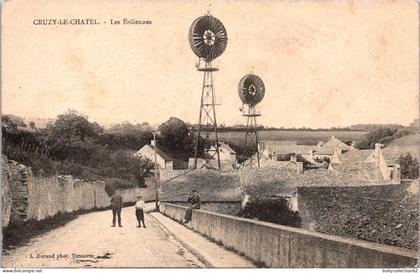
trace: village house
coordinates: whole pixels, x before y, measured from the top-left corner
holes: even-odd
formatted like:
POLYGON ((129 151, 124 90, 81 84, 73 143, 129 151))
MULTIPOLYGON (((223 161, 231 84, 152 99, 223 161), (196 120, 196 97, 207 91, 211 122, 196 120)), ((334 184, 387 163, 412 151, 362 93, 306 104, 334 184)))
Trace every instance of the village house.
POLYGON ((313 154, 313 157, 321 160, 330 159, 333 155, 338 149, 344 152, 355 150, 355 148, 346 144, 340 140, 333 136, 326 142, 324 143, 321 142, 316 146, 315 151, 313 154))
MULTIPOLYGON (((170 157, 164 152, 156 146, 156 162, 160 169, 174 170, 174 160, 170 157)), ((149 144, 144 145, 141 149, 136 152, 135 155, 138 156, 144 157, 152 161, 153 163, 155 160, 155 145, 154 140, 151 140, 151 143, 149 144)))
MULTIPOLYGON (((235 151, 227 144, 223 142, 219 142, 219 146, 218 147, 219 151, 219 155, 220 159, 222 165, 228 168, 236 168, 237 166, 237 156, 235 151)), ((215 147, 213 146, 209 149, 211 150, 215 150, 215 147)))
MULTIPOLYGON (((346 144, 333 136, 326 142, 321 142, 317 145, 301 145, 294 141, 261 141, 258 143, 258 147, 260 155, 260 167, 283 168, 296 171, 298 173, 303 172, 303 162, 313 167, 326 167, 320 163, 316 161, 319 160, 331 159, 335 151, 339 149, 344 152, 354 150, 355 148, 346 144)), ((256 154, 251 158, 242 164, 243 167, 252 167, 257 166, 257 159, 256 154)))
MULTIPOLYGON (((219 147, 218 145, 221 168, 224 170, 229 169, 236 169, 238 165, 236 152, 227 144, 223 142, 219 142, 219 147)), ((210 148, 206 153, 208 158, 197 158, 197 169, 203 168, 203 167, 212 169, 213 168, 218 168, 217 164, 216 151, 215 145, 210 148)), ((193 169, 194 162, 194 158, 190 158, 188 164, 188 169, 193 169)))
MULTIPOLYGON (((297 155, 292 155, 290 156, 290 160, 274 160, 261 153, 260 156, 259 163, 260 161, 260 167, 262 168, 266 168, 285 169, 298 173, 302 173, 303 171, 303 162, 298 162, 298 158, 297 155)), ((253 156, 242 163, 241 167, 246 168, 254 168, 258 166, 258 162, 257 155, 256 152, 253 156)))
POLYGON ((367 181, 383 181, 384 183, 392 183, 399 184, 401 179, 400 170, 400 166, 396 161, 392 160, 386 156, 387 152, 383 153, 382 144, 375 144, 375 149, 359 150, 355 149, 348 151, 343 151, 342 149, 338 148, 331 157, 329 169, 335 171, 352 175, 356 175, 367 181))
POLYGON ((317 147, 310 145, 298 145, 296 141, 260 141, 258 144, 258 148, 261 154, 266 157, 270 159, 277 160, 283 160, 280 158, 292 155, 299 155, 307 161, 314 164, 317 163, 313 159, 313 154, 317 147))

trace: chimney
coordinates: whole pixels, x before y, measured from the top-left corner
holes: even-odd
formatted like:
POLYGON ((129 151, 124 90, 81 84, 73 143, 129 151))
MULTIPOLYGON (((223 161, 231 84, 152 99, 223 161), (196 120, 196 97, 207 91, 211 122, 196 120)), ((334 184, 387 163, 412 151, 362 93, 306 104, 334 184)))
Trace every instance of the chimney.
POLYGON ((295 162, 297 162, 297 155, 292 155, 291 154, 290 161, 295 162))
POLYGON ((379 143, 376 143, 375 146, 375 154, 374 152, 375 157, 375 161, 377 166, 379 167, 380 163, 381 149, 383 145, 379 143))
POLYGON ((265 152, 264 142, 259 141, 257 147, 258 151, 261 153, 265 152))
POLYGON ((296 165, 297 163, 296 168, 296 172, 299 173, 303 173, 303 162, 297 162, 296 165))
POLYGON ((152 139, 150 143, 152 146, 155 146, 155 141, 152 139))
POLYGON ((401 182, 401 172, 400 165, 398 164, 394 164, 392 172, 392 178, 393 182, 397 183, 395 184, 400 184, 401 182))

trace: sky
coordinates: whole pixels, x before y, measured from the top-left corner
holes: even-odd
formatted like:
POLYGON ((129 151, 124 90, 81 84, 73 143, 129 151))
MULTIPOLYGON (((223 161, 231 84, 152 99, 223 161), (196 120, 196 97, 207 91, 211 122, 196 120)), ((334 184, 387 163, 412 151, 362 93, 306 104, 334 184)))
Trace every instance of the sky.
POLYGON ((245 118, 239 113, 238 81, 251 71, 262 78, 266 87, 266 95, 258 106, 263 115, 257 120, 259 124, 277 127, 303 127, 318 128, 367 123, 391 123, 408 124, 418 117, 419 105, 419 57, 418 6, 416 1, 279 1, 272 0, 212 1, 131 1, 127 0, 117 1, 66 1, 6 1, 2 16, 2 113, 28 117, 53 118, 69 109, 77 110, 103 125, 115 124, 124 121, 158 124, 174 116, 195 124, 198 119, 203 72, 197 72, 194 65, 197 60, 188 43, 188 31, 193 20, 209 11, 224 23, 228 34, 227 50, 215 61, 220 70, 214 74, 217 99, 223 104, 217 107, 217 121, 226 125, 245 124, 245 118), (33 24, 33 19, 96 18, 100 25, 81 25, 41 26, 33 24), (152 20, 151 25, 111 25, 109 21, 125 19, 152 20))

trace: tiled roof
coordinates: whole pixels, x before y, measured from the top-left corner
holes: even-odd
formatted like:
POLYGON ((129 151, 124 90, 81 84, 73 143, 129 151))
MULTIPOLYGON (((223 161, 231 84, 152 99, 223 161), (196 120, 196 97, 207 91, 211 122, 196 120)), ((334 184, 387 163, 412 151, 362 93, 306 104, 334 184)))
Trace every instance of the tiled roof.
POLYGON ((298 154, 310 154, 312 152, 317 150, 317 147, 316 146, 308 145, 297 145, 297 149, 295 153, 298 154))
POLYGON ((295 164, 290 161, 281 161, 273 160, 262 158, 260 160, 260 167, 280 168, 285 168, 290 164, 295 164))
POLYGON ((277 155, 284 154, 308 154, 317 149, 316 148, 315 146, 305 145, 298 145, 296 141, 263 141, 259 143, 263 144, 262 145, 264 150, 265 150, 270 154, 274 154, 274 151, 277 155))
POLYGON ((325 143, 320 147, 318 148, 314 154, 323 155, 331 155, 339 148, 341 148, 343 151, 347 150, 353 150, 354 148, 346 144, 333 136, 325 143))
POLYGON ((219 142, 219 148, 225 149, 226 150, 230 152, 231 153, 235 153, 236 155, 236 151, 235 151, 227 144, 223 142, 219 142))
MULTIPOLYGON (((280 161, 274 160, 269 158, 263 154, 260 154, 260 167, 263 168, 285 168, 289 166, 289 164, 296 164, 291 161, 280 161)), ((252 155, 251 159, 247 159, 243 164, 242 166, 246 168, 247 168, 251 167, 251 161, 252 163, 252 167, 258 167, 257 166, 257 154, 255 153, 256 154, 252 155)))
POLYGON ((187 201, 187 199, 193 189, 197 190, 200 195, 202 201, 241 201, 241 185, 239 177, 235 172, 226 172, 215 170, 199 169, 197 170, 185 170, 171 171, 165 170, 161 171, 161 186, 160 199, 164 201, 187 201))
MULTIPOLYGON (((159 148, 156 145, 156 154, 158 155, 166 161, 172 161, 174 160, 170 157, 164 152, 159 148)), ((154 150, 154 145, 148 144, 147 144, 141 148, 136 154, 139 154, 141 150, 147 146, 149 148, 153 150, 154 150)))
MULTIPOLYGON (((158 147, 156 145, 156 153, 160 156, 166 161, 172 161, 174 160, 170 157, 158 147)), ((153 150, 155 148, 154 145, 148 144, 153 150)))
POLYGON ((379 168, 376 164, 376 162, 368 161, 367 162, 367 158, 375 151, 370 149, 371 150, 353 150, 346 152, 342 153, 339 157, 341 164, 332 164, 333 170, 349 177, 355 177, 368 181, 382 181, 383 177, 379 168))
POLYGON ((349 166, 356 163, 357 162, 362 162, 368 158, 375 150, 374 149, 360 150, 355 150, 357 149, 345 152, 339 155, 340 161, 342 162, 341 166, 349 166))
POLYGON ((310 187, 315 186, 334 187, 378 185, 386 184, 380 176, 375 179, 361 175, 363 174, 344 173, 323 169, 318 169, 308 170, 302 173, 297 173, 285 168, 281 169, 269 168, 256 168, 252 169, 244 168, 240 170, 243 175, 242 184, 246 193, 255 196, 270 196, 278 194, 286 194, 293 191, 298 187, 310 187))

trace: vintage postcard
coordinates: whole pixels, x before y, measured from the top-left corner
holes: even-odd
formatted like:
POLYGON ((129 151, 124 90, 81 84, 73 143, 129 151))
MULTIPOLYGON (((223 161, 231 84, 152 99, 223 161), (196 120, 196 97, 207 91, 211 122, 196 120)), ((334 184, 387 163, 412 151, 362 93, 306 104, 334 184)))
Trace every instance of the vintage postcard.
POLYGON ((2 4, 1 22, 2 228, 2 268, 390 268, 398 268, 405 272, 415 272, 418 265, 419 219, 419 9, 417 1, 403 0, 341 1, 207 0, 82 0, 9 0, 2 4))

